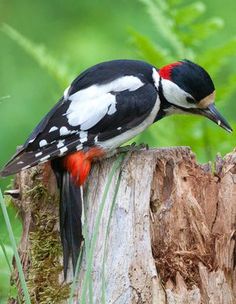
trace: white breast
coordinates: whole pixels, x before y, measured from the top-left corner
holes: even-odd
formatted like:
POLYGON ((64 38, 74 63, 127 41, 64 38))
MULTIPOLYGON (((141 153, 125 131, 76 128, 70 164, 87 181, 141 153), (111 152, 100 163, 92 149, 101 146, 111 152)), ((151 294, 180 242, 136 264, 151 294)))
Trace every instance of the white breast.
POLYGON ((148 117, 144 120, 137 126, 117 136, 105 141, 98 141, 97 144, 98 145, 105 149, 110 150, 114 149, 120 146, 134 137, 143 131, 153 123, 156 116, 160 108, 160 100, 158 95, 154 106, 148 117))

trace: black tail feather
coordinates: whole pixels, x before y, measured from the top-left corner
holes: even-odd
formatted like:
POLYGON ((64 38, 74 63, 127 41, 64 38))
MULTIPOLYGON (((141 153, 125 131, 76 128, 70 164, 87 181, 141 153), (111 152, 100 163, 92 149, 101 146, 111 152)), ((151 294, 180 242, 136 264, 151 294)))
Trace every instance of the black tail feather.
POLYGON ((61 169, 58 165, 58 161, 53 161, 52 166, 57 178, 59 189, 60 187, 60 231, 63 250, 63 255, 64 277, 67 278, 67 271, 70 258, 72 259, 73 272, 75 272, 77 262, 81 245, 83 239, 82 232, 82 225, 81 221, 82 211, 82 195, 81 190, 73 181, 70 176, 69 172, 61 169))

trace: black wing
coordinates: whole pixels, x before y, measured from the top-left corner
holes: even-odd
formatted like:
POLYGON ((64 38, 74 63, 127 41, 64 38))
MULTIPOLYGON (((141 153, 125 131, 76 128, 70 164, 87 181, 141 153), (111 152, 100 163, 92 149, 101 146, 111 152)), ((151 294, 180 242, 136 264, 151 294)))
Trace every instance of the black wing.
MULTIPOLYGON (((153 84, 143 77, 142 81, 137 77, 142 83, 136 90, 132 85, 137 82, 137 79, 131 78, 134 82, 130 83, 120 91, 106 91, 106 84, 102 83, 98 84, 94 81, 98 90, 97 95, 91 97, 89 91, 92 86, 76 91, 74 86, 79 87, 79 81, 73 82, 66 97, 61 99, 56 105, 45 117, 34 130, 23 146, 6 165, 0 174, 4 176, 10 175, 43 162, 59 157, 72 152, 96 145, 97 141, 102 142, 112 138, 140 124, 149 114, 153 108, 157 98, 157 92, 153 84)), ((87 74, 88 83, 90 84, 91 72, 87 74)), ((85 74, 82 78, 85 84, 85 74)))

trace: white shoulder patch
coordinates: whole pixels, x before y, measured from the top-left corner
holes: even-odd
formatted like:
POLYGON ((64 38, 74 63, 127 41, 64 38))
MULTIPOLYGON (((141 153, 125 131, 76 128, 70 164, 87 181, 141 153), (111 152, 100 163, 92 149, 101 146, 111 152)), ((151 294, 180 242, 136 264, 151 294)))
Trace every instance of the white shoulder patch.
POLYGON ((80 129, 84 131, 89 129, 95 125, 106 115, 108 111, 111 106, 115 107, 116 100, 115 96, 109 93, 101 96, 90 99, 86 99, 79 101, 72 101, 67 111, 67 117, 69 125, 76 126, 80 125, 80 129))
POLYGON ((91 128, 99 122, 106 114, 111 115, 116 112, 116 96, 110 93, 115 92, 121 92, 125 90, 133 91, 139 88, 145 84, 137 77, 133 76, 123 76, 109 83, 100 85, 96 84, 89 87, 85 89, 79 91, 73 94, 68 98, 71 102, 68 109, 66 113, 69 125, 74 126, 80 125, 81 130, 87 130, 91 128))
POLYGON ((144 83, 137 77, 131 75, 129 76, 125 76, 118 78, 115 80, 106 84, 95 84, 85 89, 79 91, 73 94, 69 97, 69 100, 74 101, 78 101, 78 102, 82 100, 87 99, 98 97, 111 92, 120 92, 125 90, 134 91, 144 85, 144 83))

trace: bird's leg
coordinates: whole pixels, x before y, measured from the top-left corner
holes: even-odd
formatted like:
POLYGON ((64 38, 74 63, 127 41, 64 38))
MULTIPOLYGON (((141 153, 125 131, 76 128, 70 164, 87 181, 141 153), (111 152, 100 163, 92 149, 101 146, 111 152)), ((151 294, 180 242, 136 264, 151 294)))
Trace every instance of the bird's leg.
POLYGON ((138 145, 137 146, 135 142, 130 145, 125 145, 127 146, 117 147, 119 148, 115 149, 115 153, 120 153, 131 152, 131 153, 135 151, 138 151, 144 149, 144 150, 148 150, 149 148, 148 144, 146 144, 142 143, 138 145))
POLYGON ((138 151, 143 149, 144 150, 148 150, 149 148, 147 144, 142 143, 138 145, 137 146, 135 142, 130 145, 121 147, 120 147, 116 149, 118 151, 115 153, 126 153, 126 155, 121 166, 121 170, 122 172, 125 168, 131 156, 134 151, 138 151))
POLYGON ((121 166, 121 171, 124 169, 131 155, 134 151, 144 150, 148 150, 149 148, 148 144, 146 144, 142 143, 138 145, 137 146, 135 142, 130 145, 122 146, 107 152, 98 159, 102 160, 100 159, 106 159, 114 156, 120 153, 126 153, 126 155, 121 166))

